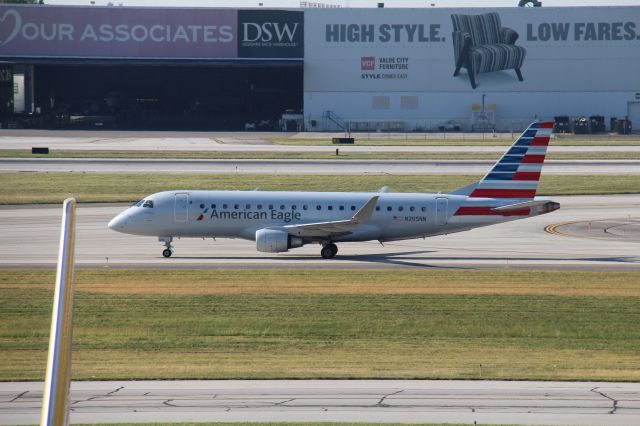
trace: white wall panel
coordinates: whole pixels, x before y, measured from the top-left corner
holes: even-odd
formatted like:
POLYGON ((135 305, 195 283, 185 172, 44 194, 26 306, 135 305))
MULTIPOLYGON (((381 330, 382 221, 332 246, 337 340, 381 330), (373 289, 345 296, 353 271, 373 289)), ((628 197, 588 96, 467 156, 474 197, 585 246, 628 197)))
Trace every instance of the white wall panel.
POLYGON ((330 110, 347 120, 405 120, 409 129, 421 122, 453 119, 470 120, 472 103, 479 104, 484 93, 488 104, 496 104, 496 124, 539 117, 592 115, 625 116, 628 102, 634 101, 640 89, 640 7, 515 8, 433 9, 312 9, 305 11, 305 59, 304 72, 305 116, 320 121, 323 111, 330 110), (476 79, 479 87, 472 89, 465 69, 455 78, 451 14, 477 14, 497 11, 504 26, 520 33, 516 45, 526 48, 526 57, 522 69, 525 81, 519 81, 513 69, 479 74, 476 79), (390 96, 390 108, 385 110, 372 109, 372 96, 390 96), (417 109, 401 108, 401 96, 417 96, 417 109))

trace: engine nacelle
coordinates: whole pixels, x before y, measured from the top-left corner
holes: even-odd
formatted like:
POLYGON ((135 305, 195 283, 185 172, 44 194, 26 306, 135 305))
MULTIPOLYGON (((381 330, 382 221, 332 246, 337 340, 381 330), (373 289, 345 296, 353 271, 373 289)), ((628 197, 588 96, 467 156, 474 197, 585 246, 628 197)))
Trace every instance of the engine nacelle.
POLYGON ((303 244, 303 239, 298 237, 292 236, 286 232, 278 230, 266 229, 261 229, 256 232, 256 242, 257 250, 263 252, 268 252, 272 253, 277 252, 285 252, 292 248, 301 247, 303 244))

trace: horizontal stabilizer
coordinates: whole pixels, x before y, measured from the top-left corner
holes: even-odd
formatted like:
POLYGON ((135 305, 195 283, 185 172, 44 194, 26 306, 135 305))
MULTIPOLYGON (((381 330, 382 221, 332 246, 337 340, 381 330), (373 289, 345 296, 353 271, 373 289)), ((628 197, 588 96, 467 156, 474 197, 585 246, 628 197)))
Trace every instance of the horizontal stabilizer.
POLYGON ((556 210, 560 207, 559 203, 547 200, 533 200, 535 201, 530 201, 503 206, 491 208, 492 211, 504 213, 509 212, 515 211, 523 209, 543 206, 542 210, 546 212, 556 210))

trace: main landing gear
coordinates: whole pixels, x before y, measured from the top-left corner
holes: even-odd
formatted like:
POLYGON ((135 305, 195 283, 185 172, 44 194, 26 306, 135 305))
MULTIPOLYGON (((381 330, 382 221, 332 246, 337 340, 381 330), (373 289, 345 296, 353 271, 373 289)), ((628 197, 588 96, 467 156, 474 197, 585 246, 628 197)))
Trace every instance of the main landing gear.
POLYGON ((173 252, 173 248, 171 244, 171 243, 173 239, 170 235, 169 237, 159 237, 159 241, 163 243, 164 243, 165 247, 166 247, 162 252, 163 257, 168 258, 172 256, 173 252))
POLYGON ((338 251, 338 247, 333 243, 328 243, 324 245, 323 246, 321 250, 321 256, 325 259, 331 259, 335 257, 338 251))

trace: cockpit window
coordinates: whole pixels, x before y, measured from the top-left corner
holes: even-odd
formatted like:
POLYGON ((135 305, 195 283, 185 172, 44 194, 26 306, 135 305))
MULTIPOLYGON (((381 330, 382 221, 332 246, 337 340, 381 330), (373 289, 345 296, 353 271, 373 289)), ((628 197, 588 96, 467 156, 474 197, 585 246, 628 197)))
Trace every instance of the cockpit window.
POLYGON ((141 207, 145 201, 144 199, 142 200, 141 200, 134 205, 137 207, 141 207))
POLYGON ((151 200, 146 200, 142 206, 144 208, 153 208, 154 206, 154 202, 151 200))

